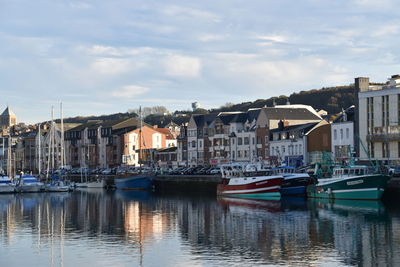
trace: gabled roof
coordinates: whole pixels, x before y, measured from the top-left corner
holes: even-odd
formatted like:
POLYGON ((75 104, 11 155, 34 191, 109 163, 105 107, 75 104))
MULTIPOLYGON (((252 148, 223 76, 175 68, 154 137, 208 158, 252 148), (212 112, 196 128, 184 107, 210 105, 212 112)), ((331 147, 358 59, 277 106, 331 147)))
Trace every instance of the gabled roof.
POLYGON ((286 120, 320 120, 322 119, 320 115, 310 106, 304 105, 284 105, 280 106, 270 107, 263 108, 263 109, 266 114, 268 119, 279 120, 285 119, 286 120))
POLYGON ((16 116, 13 111, 8 107, 10 106, 7 106, 7 107, 3 112, 1 115, 2 116, 16 116))
POLYGON ((282 128, 278 128, 270 130, 271 133, 285 132, 298 131, 304 130, 306 132, 310 130, 312 128, 320 122, 311 122, 313 123, 308 123, 296 125, 287 126, 282 128))
POLYGON ((170 140, 175 139, 173 135, 169 129, 167 128, 154 128, 154 130, 159 132, 165 135, 166 137, 166 139, 170 140))
POLYGON ((216 113, 212 113, 210 114, 205 114, 197 115, 193 115, 193 118, 195 122, 197 127, 202 127, 207 126, 212 123, 215 118, 217 115, 216 113))

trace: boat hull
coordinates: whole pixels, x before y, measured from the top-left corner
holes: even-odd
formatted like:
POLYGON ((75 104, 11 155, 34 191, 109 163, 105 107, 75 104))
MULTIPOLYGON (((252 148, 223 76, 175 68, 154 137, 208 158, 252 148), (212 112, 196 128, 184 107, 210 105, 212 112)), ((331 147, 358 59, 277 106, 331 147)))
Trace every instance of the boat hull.
POLYGON ((11 185, 4 185, 0 186, 0 193, 14 193, 15 191, 15 185, 9 184, 11 185))
POLYGON ((43 186, 40 184, 23 184, 25 185, 20 185, 17 187, 17 191, 23 193, 34 193, 42 191, 43 186))
POLYGON ((358 176, 340 179, 334 178, 323 179, 319 179, 317 184, 309 186, 307 190, 307 196, 314 198, 339 199, 356 200, 377 200, 381 199, 390 177, 386 175, 375 174, 377 175, 372 175, 358 176))
POLYGON ((90 182, 86 183, 86 187, 89 188, 104 188, 106 187, 106 183, 105 180, 100 180, 102 181, 98 181, 90 182))
POLYGON ((152 176, 146 175, 134 175, 130 176, 117 178, 114 180, 116 188, 122 190, 148 190, 152 188, 152 176))
POLYGON ((284 177, 284 181, 282 182, 281 189, 280 191, 282 196, 305 196, 307 192, 307 187, 310 183, 311 179, 309 175, 299 176, 297 175, 296 177, 288 176, 289 177, 284 177))
POLYGON ((221 184, 217 186, 217 194, 221 196, 237 197, 246 198, 263 199, 280 198, 281 195, 280 190, 283 177, 267 178, 259 178, 254 177, 255 181, 251 183, 251 178, 231 178, 228 184, 221 184), (235 182, 235 179, 240 180, 235 182), (243 184, 240 182, 243 181, 243 184))

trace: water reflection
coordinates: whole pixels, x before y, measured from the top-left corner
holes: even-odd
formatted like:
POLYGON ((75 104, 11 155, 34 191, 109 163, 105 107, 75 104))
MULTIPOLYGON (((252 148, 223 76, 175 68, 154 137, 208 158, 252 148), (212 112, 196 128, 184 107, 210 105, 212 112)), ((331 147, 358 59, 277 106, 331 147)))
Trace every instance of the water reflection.
POLYGON ((400 214, 398 209, 378 202, 337 201, 333 202, 295 198, 283 198, 279 201, 273 200, 252 200, 233 198, 216 198, 212 196, 168 196, 156 195, 150 192, 110 192, 94 189, 69 193, 0 195, 0 266, 28 264, 50 266, 96 265, 101 266, 152 266, 161 264, 165 266, 208 265, 285 265, 384 266, 400 266, 400 214))

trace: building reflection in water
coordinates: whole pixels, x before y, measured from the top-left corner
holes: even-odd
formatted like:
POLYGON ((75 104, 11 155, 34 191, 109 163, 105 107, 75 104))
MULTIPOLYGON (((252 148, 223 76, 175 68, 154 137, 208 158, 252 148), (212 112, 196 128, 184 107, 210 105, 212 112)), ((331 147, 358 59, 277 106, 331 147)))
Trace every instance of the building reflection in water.
POLYGON ((158 196, 148 192, 108 192, 97 190, 86 190, 72 193, 0 195, 0 250, 2 254, 0 265, 25 262, 16 256, 15 247, 30 250, 35 263, 54 266, 72 265, 71 263, 91 263, 96 260, 99 265, 115 263, 141 265, 156 263, 171 267, 174 260, 198 265, 235 264, 241 263, 249 265, 267 264, 276 265, 322 265, 328 263, 346 266, 400 266, 400 211, 396 209, 387 209, 379 202, 325 201, 283 198, 279 201, 271 200, 251 200, 232 198, 165 196, 158 196))

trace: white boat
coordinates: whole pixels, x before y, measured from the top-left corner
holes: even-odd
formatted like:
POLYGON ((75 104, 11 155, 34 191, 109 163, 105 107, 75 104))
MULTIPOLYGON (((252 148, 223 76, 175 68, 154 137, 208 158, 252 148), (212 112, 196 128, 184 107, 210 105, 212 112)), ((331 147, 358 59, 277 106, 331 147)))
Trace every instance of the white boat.
POLYGON ((16 186, 15 185, 11 180, 10 178, 6 176, 2 176, 1 178, 0 176, 0 193, 14 193, 15 191, 16 186))
POLYGON ((75 187, 78 188, 87 188, 88 187, 88 183, 84 182, 79 182, 81 183, 75 183, 75 187))
POLYGON ((44 190, 44 184, 38 181, 34 176, 26 175, 19 178, 19 183, 18 183, 16 188, 18 192, 23 192, 21 193, 28 192, 39 192, 43 190, 44 190))
POLYGON ((66 185, 65 185, 63 181, 58 181, 46 185, 46 191, 49 192, 66 192, 70 191, 70 186, 66 185))
POLYGON ((106 181, 103 179, 97 179, 97 180, 89 182, 86 183, 88 188, 105 188, 106 186, 106 181))

